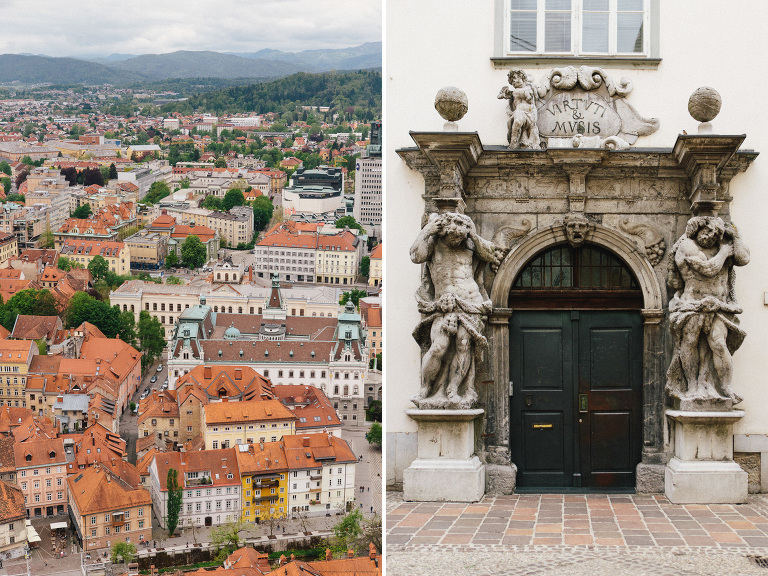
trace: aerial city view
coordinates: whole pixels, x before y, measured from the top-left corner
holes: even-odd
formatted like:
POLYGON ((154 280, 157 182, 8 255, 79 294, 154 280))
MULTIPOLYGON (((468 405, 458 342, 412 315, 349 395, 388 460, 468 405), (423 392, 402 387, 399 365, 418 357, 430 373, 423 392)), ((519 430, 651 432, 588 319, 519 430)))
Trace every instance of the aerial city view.
POLYGON ((215 13, 180 2, 150 3, 142 0, 117 11, 88 0, 66 15, 37 0, 3 8, 7 32, 0 41, 0 524, 0 574, 112 575, 161 573, 254 576, 273 574, 382 574, 382 150, 381 5, 377 2, 317 6, 312 2, 227 2, 215 13))

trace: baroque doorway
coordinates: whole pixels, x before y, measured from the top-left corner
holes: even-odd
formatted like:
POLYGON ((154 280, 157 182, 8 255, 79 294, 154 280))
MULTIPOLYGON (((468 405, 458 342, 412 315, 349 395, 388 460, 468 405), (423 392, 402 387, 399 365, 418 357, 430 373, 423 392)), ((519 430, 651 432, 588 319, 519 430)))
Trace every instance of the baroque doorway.
POLYGON ((635 486, 635 470, 642 454, 642 416, 643 296, 637 281, 628 266, 607 249, 592 245, 577 247, 561 244, 540 252, 522 268, 509 291, 509 307, 512 312, 509 323, 510 382, 510 447, 512 459, 518 466, 517 486, 521 487, 626 488, 635 486))

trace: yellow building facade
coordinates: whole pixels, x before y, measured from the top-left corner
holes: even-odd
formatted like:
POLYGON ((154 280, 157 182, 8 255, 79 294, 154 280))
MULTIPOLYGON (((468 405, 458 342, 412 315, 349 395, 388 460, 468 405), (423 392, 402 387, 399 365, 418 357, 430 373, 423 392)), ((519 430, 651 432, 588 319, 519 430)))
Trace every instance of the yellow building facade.
POLYGON ((281 519, 287 517, 288 495, 288 467, 284 449, 281 442, 261 442, 257 444, 243 445, 239 446, 237 455, 242 484, 242 507, 241 520, 259 523, 266 520, 276 518, 281 519))

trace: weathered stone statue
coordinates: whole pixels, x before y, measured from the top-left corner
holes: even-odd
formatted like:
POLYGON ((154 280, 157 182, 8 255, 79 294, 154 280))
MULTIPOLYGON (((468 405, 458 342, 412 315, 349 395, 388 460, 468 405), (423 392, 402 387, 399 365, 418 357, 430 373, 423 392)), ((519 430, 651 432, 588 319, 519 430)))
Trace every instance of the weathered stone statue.
POLYGON ((689 219, 684 235, 672 247, 667 283, 677 291, 669 304, 671 330, 675 343, 674 357, 667 373, 667 389, 671 396, 681 399, 698 400, 731 400, 735 404, 741 401, 731 385, 732 355, 740 346, 745 336, 735 315, 742 311, 734 299, 734 266, 743 266, 749 262, 749 251, 741 239, 735 226, 715 216, 702 216, 689 219))
POLYGON ((572 212, 565 215, 563 222, 565 229, 567 239, 569 244, 575 248, 579 247, 585 242, 591 226, 585 215, 577 212, 572 212))
POLYGON ((508 80, 512 87, 511 91, 507 86, 503 86, 497 98, 509 100, 507 141, 510 149, 521 148, 530 148, 539 149, 541 145, 537 123, 538 115, 535 100, 536 92, 533 86, 527 81, 525 73, 519 69, 512 69, 508 74, 508 80))
POLYGON ((451 212, 431 215, 409 251, 414 263, 423 263, 422 283, 416 294, 418 309, 424 316, 412 334, 423 350, 421 390, 412 400, 420 409, 439 408, 466 409, 471 407, 477 396, 474 379, 476 362, 480 359, 488 341, 483 335, 484 322, 491 309, 491 302, 483 287, 482 274, 486 262, 498 267, 504 254, 503 250, 477 235, 474 223, 467 215, 451 212))

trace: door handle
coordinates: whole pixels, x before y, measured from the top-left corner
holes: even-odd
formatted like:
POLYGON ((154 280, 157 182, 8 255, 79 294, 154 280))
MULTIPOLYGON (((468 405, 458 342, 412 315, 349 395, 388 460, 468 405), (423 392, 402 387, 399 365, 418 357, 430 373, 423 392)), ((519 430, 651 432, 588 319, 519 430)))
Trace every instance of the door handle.
POLYGON ((533 396, 529 394, 525 396, 525 403, 526 407, 531 407, 533 404, 533 396))

